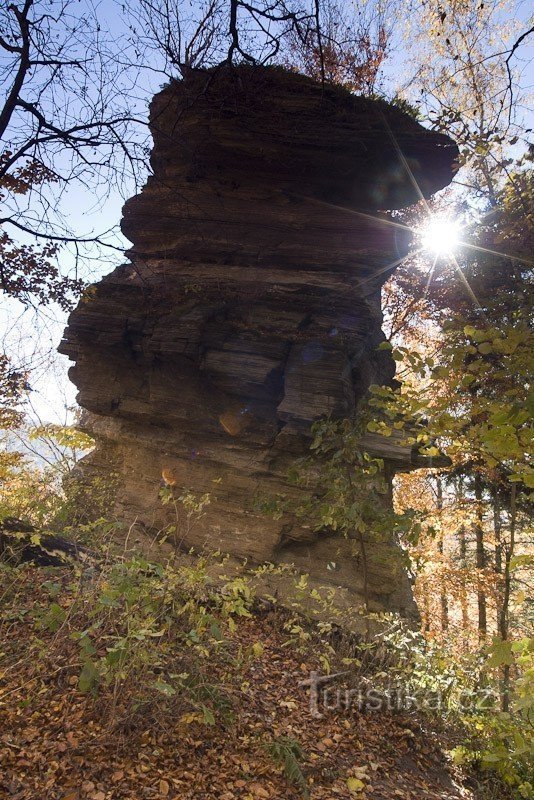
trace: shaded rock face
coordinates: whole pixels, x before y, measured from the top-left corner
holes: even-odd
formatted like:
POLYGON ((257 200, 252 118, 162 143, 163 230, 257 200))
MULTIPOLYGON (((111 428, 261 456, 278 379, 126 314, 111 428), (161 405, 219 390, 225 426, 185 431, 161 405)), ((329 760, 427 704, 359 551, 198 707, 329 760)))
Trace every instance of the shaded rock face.
MULTIPOLYGON (((370 384, 391 381, 395 367, 387 352, 376 350, 382 340, 380 287, 407 250, 410 238, 378 210, 404 207, 448 184, 458 150, 448 138, 428 131, 394 107, 319 85, 304 77, 271 68, 238 67, 194 72, 155 95, 150 111, 153 174, 141 194, 125 203, 122 230, 133 243, 128 262, 93 287, 71 315, 60 350, 76 362, 70 373, 98 447, 83 463, 86 472, 114 469, 118 474, 117 510, 126 520, 153 529, 176 523, 175 545, 223 551, 253 561, 292 561, 316 582, 341 587, 352 598, 362 597, 362 580, 353 542, 314 532, 290 519, 274 520, 254 511, 254 498, 294 492, 285 477, 295 457, 307 451, 311 421, 326 415, 349 415, 370 384), (157 498, 162 480, 179 496, 184 488, 211 498, 200 517, 157 498), (336 562, 338 571, 328 572, 327 563, 336 562)), ((411 603, 408 582, 393 541, 374 546, 368 570, 371 605, 403 611, 411 603)), ((399 468, 409 467, 410 454, 390 443, 387 450, 370 440, 369 447, 399 468)))

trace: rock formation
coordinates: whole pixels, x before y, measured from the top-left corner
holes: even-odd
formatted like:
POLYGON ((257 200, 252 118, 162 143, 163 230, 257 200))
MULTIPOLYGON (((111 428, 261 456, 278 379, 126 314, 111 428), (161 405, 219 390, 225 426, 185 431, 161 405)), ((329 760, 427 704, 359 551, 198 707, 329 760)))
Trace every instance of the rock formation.
MULTIPOLYGON (((316 582, 343 587, 349 595, 362 596, 362 578, 351 554, 355 543, 316 533, 290 519, 275 520, 254 511, 254 498, 287 492, 286 474, 294 458, 308 449, 310 422, 324 415, 349 415, 370 384, 391 381, 395 367, 387 351, 376 351, 381 340, 380 287, 410 246, 405 230, 380 212, 405 207, 450 183, 458 150, 447 137, 424 129, 411 117, 385 102, 358 97, 281 69, 243 66, 192 72, 186 79, 170 83, 153 99, 150 110, 153 173, 142 193, 125 203, 122 230, 133 245, 127 262, 90 289, 72 314, 60 350, 77 363, 69 371, 98 447, 84 462, 85 472, 114 469, 118 474, 117 510, 125 520, 153 529, 176 523, 175 545, 223 551, 256 562, 289 560, 316 582), (211 496, 199 519, 177 504, 162 505, 158 495, 163 478, 178 496, 184 490, 211 496), (341 567, 331 574, 325 566, 334 559, 341 567)), ((372 607, 402 610, 410 603, 408 583, 392 540, 374 548, 369 571, 372 607)), ((405 448, 376 441, 368 445, 395 467, 407 469, 414 458, 405 448)))

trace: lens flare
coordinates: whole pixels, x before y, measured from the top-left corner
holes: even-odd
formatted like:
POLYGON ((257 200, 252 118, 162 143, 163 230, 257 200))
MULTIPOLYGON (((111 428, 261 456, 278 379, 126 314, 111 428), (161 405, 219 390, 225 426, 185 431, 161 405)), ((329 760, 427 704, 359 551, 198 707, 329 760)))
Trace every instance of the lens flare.
POLYGON ((437 257, 445 257, 453 255, 457 249, 459 244, 460 224, 458 221, 448 218, 433 218, 423 225, 419 231, 420 239, 423 250, 433 253, 437 257))

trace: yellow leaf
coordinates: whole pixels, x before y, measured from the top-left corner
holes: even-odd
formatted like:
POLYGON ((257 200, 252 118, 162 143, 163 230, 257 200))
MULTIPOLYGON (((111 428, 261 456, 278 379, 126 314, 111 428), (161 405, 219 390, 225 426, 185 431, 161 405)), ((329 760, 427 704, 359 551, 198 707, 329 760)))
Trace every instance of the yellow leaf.
POLYGON ((184 714, 180 717, 180 723, 188 725, 192 724, 196 722, 203 722, 203 715, 198 712, 192 712, 184 714))
POLYGON ((278 704, 282 707, 287 708, 292 710, 297 708, 297 704, 295 701, 291 700, 281 700, 278 704))
POLYGON ((362 792, 365 787, 364 782, 356 778, 351 777, 346 780, 347 787, 351 793, 357 794, 362 792))
POLYGON ((264 647, 262 643, 260 642, 255 642, 252 647, 252 650, 255 657, 258 657, 262 655, 264 651, 264 647))

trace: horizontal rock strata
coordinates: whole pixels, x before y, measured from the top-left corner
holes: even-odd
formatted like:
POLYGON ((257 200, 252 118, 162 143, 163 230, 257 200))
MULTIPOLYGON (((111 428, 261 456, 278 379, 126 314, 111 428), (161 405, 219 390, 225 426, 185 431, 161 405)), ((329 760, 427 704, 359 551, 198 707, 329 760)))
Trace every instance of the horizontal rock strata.
MULTIPOLYGON (((112 468, 118 472, 117 512, 151 530, 175 523, 176 546, 221 550, 255 562, 289 560, 320 582, 343 587, 357 599, 364 584, 352 542, 314 532, 291 519, 274 520, 255 511, 255 498, 295 492, 285 480, 293 459, 307 450, 311 422, 326 415, 349 415, 370 384, 389 382, 395 369, 388 352, 376 350, 381 341, 380 287, 410 246, 405 230, 382 213, 425 198, 451 181, 457 149, 445 136, 424 130, 414 119, 382 101, 360 98, 279 69, 242 66, 195 72, 166 86, 153 100, 150 111, 153 172, 141 194, 125 203, 122 230, 133 243, 127 262, 90 289, 70 318, 60 350, 75 362, 70 374, 98 445, 82 468, 100 473, 112 468), (162 505, 158 495, 162 480, 179 496, 185 490, 211 496, 201 515, 188 514, 181 503, 162 505), (329 561, 340 565, 336 572, 327 571, 329 561)), ((411 604, 408 582, 392 540, 373 547, 369 567, 370 597, 373 607, 401 610, 411 604)), ((369 447, 397 468, 409 468, 413 455, 399 444, 371 437, 369 447)))

